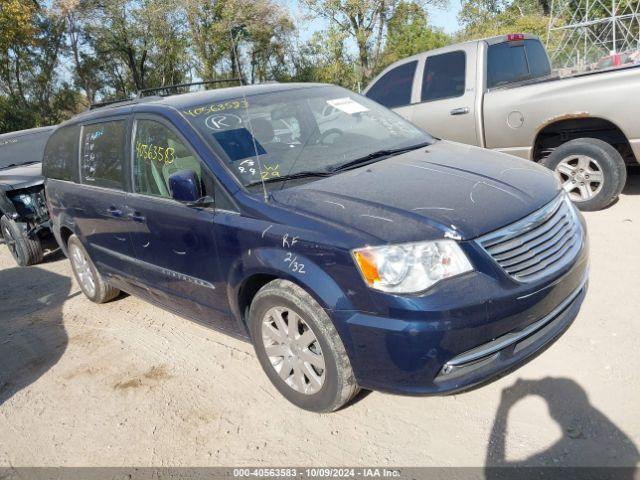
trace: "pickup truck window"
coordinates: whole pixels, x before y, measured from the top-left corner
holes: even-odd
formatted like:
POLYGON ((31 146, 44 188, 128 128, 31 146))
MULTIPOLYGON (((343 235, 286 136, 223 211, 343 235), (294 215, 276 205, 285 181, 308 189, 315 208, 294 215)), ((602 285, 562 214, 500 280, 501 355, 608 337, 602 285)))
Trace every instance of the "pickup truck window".
POLYGON ((76 165, 79 130, 78 126, 59 128, 50 138, 45 148, 43 162, 43 175, 48 178, 70 181, 74 180, 74 176, 73 172, 76 171, 76 165))
POLYGON ((366 94, 367 97, 389 108, 401 107, 411 103, 411 94, 414 77, 417 65, 417 61, 413 61, 401 65, 391 70, 382 76, 370 89, 366 94))
POLYGON ((538 40, 525 40, 516 42, 505 42, 489 46, 488 52, 487 85, 490 88, 514 82, 550 75, 550 64, 544 48, 538 40))
POLYGON ((87 125, 83 127, 81 164, 80 169, 82 183, 99 187, 120 189, 124 189, 124 148, 126 133, 126 122, 122 120, 87 125))
POLYGON ((458 97, 463 95, 465 91, 465 66, 466 60, 464 51, 455 51, 453 52, 428 57, 425 65, 422 86, 421 101, 425 102, 448 98, 458 97))

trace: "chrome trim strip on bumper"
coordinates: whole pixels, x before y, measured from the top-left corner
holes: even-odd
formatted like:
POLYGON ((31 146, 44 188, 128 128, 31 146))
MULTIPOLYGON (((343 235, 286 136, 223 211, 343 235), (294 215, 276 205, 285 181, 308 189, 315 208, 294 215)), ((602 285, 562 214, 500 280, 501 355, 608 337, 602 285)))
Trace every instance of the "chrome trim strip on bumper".
POLYGON ((548 314, 541 319, 533 323, 521 330, 517 332, 508 333, 492 341, 461 354, 446 362, 442 369, 442 372, 449 372, 454 369, 479 360, 491 355, 529 336, 539 330, 554 319, 576 299, 583 290, 587 282, 588 277, 585 275, 579 287, 548 314))

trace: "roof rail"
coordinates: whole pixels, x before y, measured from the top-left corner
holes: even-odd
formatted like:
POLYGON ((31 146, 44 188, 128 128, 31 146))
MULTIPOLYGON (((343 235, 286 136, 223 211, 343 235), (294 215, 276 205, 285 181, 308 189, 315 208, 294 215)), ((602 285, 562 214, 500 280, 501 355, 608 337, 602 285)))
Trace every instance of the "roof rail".
POLYGON ((236 82, 241 85, 243 84, 239 78, 232 78, 230 79, 224 79, 177 84, 150 88, 139 90, 135 97, 126 99, 119 99, 108 101, 92 103, 89 108, 89 110, 110 106, 123 105, 140 102, 142 98, 153 96, 161 97, 176 94, 178 89, 194 86, 227 83, 232 83, 236 82), (153 93, 155 92, 163 92, 161 93, 153 93))
POLYGON ((195 86, 208 85, 226 83, 237 83, 241 85, 242 83, 239 78, 233 78, 229 79, 224 79, 177 84, 150 88, 140 90, 137 95, 137 98, 147 96, 153 92, 159 92, 152 94, 159 96, 166 96, 176 94, 178 89, 195 86))
POLYGON ((98 102, 90 104, 89 109, 89 110, 93 110, 99 108, 101 108, 107 106, 119 104, 125 104, 131 102, 131 99, 118 99, 116 100, 106 101, 102 102, 98 102))

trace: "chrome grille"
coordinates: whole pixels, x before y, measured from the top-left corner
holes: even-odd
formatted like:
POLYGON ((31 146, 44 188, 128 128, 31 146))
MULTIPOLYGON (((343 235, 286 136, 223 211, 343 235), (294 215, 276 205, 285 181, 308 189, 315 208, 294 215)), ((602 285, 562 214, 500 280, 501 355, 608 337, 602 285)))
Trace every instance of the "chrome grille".
POLYGON ((573 206, 563 193, 546 206, 521 220, 499 230, 479 238, 478 242, 509 275, 520 282, 530 282, 557 271, 574 259, 582 244, 582 227, 573 206))

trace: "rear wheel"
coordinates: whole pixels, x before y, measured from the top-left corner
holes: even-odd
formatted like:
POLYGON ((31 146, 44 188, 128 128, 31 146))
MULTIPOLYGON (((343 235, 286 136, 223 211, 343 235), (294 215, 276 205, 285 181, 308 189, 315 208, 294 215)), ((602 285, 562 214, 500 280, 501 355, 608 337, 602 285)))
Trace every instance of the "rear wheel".
POLYGON ((18 265, 23 267, 36 264, 41 262, 43 258, 43 250, 41 242, 37 236, 33 238, 29 238, 21 225, 5 216, 0 219, 0 228, 6 245, 18 265))
POLYGON ((275 280, 264 286, 256 295, 250 307, 250 330, 257 356, 267 376, 284 397, 301 408, 317 412, 328 412, 336 410, 348 402, 359 390, 344 346, 333 324, 324 310, 306 291, 291 282, 283 280, 275 280))
POLYGON ((602 209, 608 206, 618 197, 626 182, 626 166, 621 155, 613 146, 599 139, 587 138, 582 138, 567 142, 554 150, 550 156, 543 160, 543 164, 554 171, 563 188, 579 209, 586 211, 593 211, 602 209))
POLYGON ((96 303, 104 303, 117 297, 120 293, 120 291, 106 283, 95 267, 89 256, 76 235, 72 235, 68 241, 68 254, 74 275, 81 289, 87 298, 96 303))

